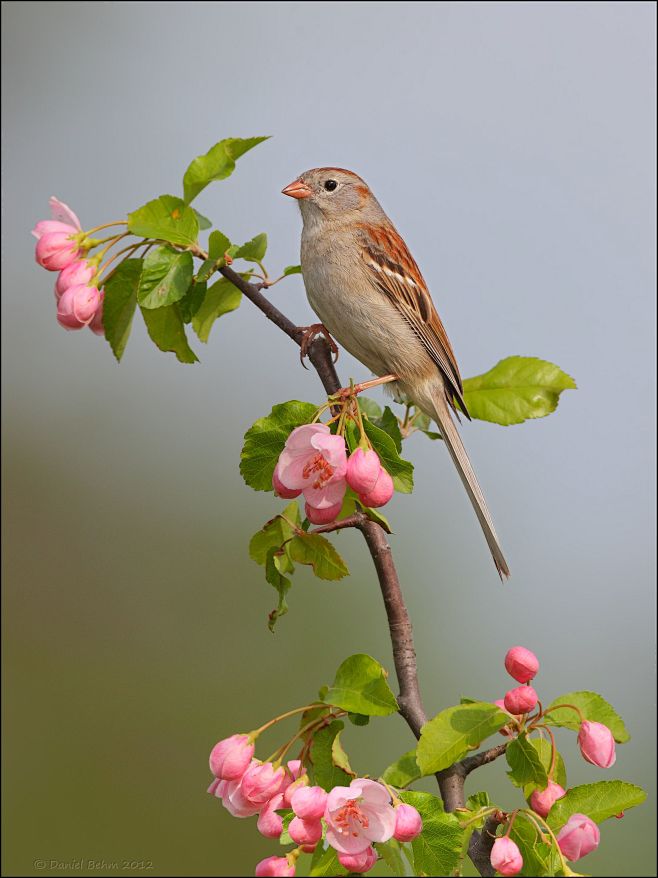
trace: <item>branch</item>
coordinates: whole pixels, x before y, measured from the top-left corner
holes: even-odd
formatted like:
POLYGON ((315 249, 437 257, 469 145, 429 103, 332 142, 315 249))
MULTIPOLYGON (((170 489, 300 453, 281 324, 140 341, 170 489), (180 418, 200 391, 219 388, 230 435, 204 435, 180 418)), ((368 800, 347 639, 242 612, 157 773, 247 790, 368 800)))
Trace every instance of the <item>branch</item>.
POLYGON ((474 770, 493 761, 505 753, 509 742, 506 742, 463 759, 460 764, 464 773, 464 778, 474 770))
POLYGON ((469 843, 469 855, 474 865, 481 876, 494 876, 497 872, 492 866, 490 861, 491 851, 495 840, 497 827, 501 821, 496 814, 491 814, 485 821, 483 828, 480 832, 474 830, 469 843))

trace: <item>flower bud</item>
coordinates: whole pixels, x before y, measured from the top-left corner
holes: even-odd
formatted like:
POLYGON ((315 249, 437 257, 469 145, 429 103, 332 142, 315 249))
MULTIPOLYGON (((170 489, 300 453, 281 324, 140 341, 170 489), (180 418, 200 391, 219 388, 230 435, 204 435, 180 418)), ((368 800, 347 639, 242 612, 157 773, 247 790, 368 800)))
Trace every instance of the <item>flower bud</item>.
POLYGON ((210 770, 218 778, 229 780, 236 780, 242 777, 249 766, 254 753, 255 747, 246 734, 236 734, 226 739, 223 739, 214 746, 209 757, 210 770))
POLYGON ((521 686, 507 692, 504 699, 505 709, 514 715, 520 715, 528 713, 536 706, 538 699, 537 693, 532 686, 521 686))
POLYGON ((105 334, 103 319, 103 312, 104 290, 100 290, 100 301, 99 306, 91 321, 88 325, 88 327, 94 334, 102 336, 105 334))
POLYGON ((257 830, 264 836, 268 838, 276 839, 281 836, 283 828, 283 820, 281 815, 277 814, 275 810, 285 807, 282 794, 278 794, 271 799, 260 812, 257 823, 257 830))
POLYGON ((305 513, 310 522, 317 525, 321 525, 330 523, 334 521, 340 512, 342 507, 342 502, 328 507, 319 509, 312 506, 307 502, 305 505, 305 513))
POLYGON ((600 832, 598 826, 586 815, 574 813, 562 828, 557 835, 558 844, 563 855, 570 861, 575 861, 586 855, 598 847, 600 840, 600 832))
POLYGON ((55 220, 42 220, 37 223, 31 233, 38 240, 45 235, 56 232, 62 232, 69 235, 78 233, 80 229, 68 223, 55 220))
POLYGON ((293 792, 290 798, 291 806, 296 816, 305 820, 319 820, 324 814, 328 796, 324 789, 319 786, 301 786, 293 792))
POLYGON ((493 845, 490 857, 490 861, 493 868, 503 876, 512 876, 517 874, 523 867, 523 859, 520 850, 514 841, 508 837, 504 836, 496 839, 493 845))
POLYGON ((264 804, 280 791, 285 775, 284 769, 280 767, 275 769, 271 762, 261 763, 255 762, 247 769, 242 778, 241 783, 242 794, 252 805, 264 804))
POLYGON ((338 853, 338 859, 341 865, 350 872, 363 873, 368 871, 376 864, 378 857, 373 847, 369 846, 363 851, 357 854, 350 854, 338 853))
POLYGON ((524 647, 520 646, 515 646, 508 650, 504 661, 507 672, 516 680, 520 683, 526 683, 533 679, 536 675, 539 669, 539 663, 537 658, 531 651, 524 647))
POLYGON ((359 494, 359 500, 365 506, 371 508, 375 508, 383 506, 389 502, 394 492, 393 480, 387 471, 382 467, 376 483, 374 487, 370 492, 359 494))
POLYGON ((382 468, 378 454, 373 450, 369 449, 365 450, 359 447, 350 456, 347 461, 346 479, 349 486, 358 494, 367 494, 373 490, 378 480, 382 468))
POLYGON ((60 231, 55 231, 43 235, 37 242, 35 252, 35 258, 38 264, 50 271, 60 271, 76 260, 80 253, 79 245, 71 239, 71 233, 60 231))
MULTIPOLYGON (((508 713, 510 713, 505 706, 505 703, 503 699, 499 699, 492 702, 502 710, 508 713)), ((507 737, 513 736, 510 730, 510 726, 506 726, 499 730, 500 735, 507 737)), ((521 717, 510 714, 512 718, 518 721, 521 717)))
POLYGON ((612 733, 608 727, 600 723, 591 721, 584 721, 579 729, 578 742, 583 758, 592 764, 602 768, 608 768, 612 766, 616 759, 615 742, 612 733))
POLYGON ((302 845, 307 845, 316 844, 322 837, 323 830, 321 820, 317 819, 306 820, 296 816, 293 818, 288 827, 288 832, 295 843, 302 845))
POLYGON ((55 286, 55 290, 58 300, 68 287, 79 285, 85 285, 94 278, 96 271, 95 267, 86 260, 82 259, 78 259, 71 263, 62 270, 58 276, 55 286))
POLYGON ((395 813, 396 821, 393 836, 398 842, 407 842, 411 841, 419 835, 422 830, 422 819, 419 813, 413 806, 404 803, 399 805, 395 809, 395 813))
POLYGON ((547 787, 543 790, 535 789, 531 795, 529 800, 531 809, 544 818, 547 816, 554 802, 558 799, 564 796, 566 792, 563 787, 553 781, 549 781, 547 787))
POLYGON ((292 878, 295 874, 295 866, 290 864, 287 858, 283 857, 271 856, 262 860, 256 865, 255 874, 256 878, 292 878))
POLYGON ((279 469, 278 461, 272 476, 272 483, 275 494, 284 499, 292 499, 297 497, 302 493, 301 489, 297 490, 288 488, 281 482, 278 471, 279 469))
POLYGON ((62 327, 68 330, 76 330, 81 329, 91 323, 102 302, 101 294, 96 286, 78 285, 67 288, 59 300, 57 310, 57 320, 62 327))

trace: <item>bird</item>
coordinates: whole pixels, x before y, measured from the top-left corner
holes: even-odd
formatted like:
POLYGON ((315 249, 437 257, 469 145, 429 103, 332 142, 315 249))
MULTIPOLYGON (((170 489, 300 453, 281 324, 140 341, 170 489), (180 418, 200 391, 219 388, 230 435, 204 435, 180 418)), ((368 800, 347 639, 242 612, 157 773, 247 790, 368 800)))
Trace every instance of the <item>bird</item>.
POLYGON ((435 421, 475 511, 501 580, 509 576, 509 569, 481 489, 455 423, 461 413, 470 420, 463 393, 463 386, 454 351, 418 266, 406 244, 364 180, 354 172, 338 167, 321 167, 303 172, 281 192, 297 200, 302 215, 301 268, 308 301, 330 335, 378 378, 359 387, 390 383, 395 397, 409 399, 435 421))

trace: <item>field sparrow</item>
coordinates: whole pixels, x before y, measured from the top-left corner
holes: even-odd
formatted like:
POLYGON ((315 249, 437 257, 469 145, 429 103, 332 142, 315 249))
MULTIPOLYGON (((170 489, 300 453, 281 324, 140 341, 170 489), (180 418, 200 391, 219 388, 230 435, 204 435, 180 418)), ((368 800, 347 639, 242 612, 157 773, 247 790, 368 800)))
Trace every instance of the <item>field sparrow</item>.
POLYGON ((477 515, 501 579, 510 575, 486 503, 452 417, 456 398, 463 413, 469 418, 463 398, 462 382, 453 351, 416 261, 365 182, 353 172, 337 168, 318 168, 305 172, 282 191, 298 201, 302 214, 301 267, 309 302, 330 334, 381 380, 373 383, 395 382, 394 393, 414 401, 438 426, 477 515))

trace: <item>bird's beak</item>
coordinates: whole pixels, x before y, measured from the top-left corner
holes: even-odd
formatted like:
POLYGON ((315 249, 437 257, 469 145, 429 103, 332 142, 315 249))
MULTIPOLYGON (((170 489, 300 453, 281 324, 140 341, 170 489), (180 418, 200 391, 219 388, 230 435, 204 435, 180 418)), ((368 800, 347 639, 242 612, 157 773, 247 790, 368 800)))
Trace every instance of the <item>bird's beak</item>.
POLYGON ((284 194, 299 200, 312 196, 312 190, 303 180, 297 179, 288 185, 282 190, 282 194, 284 194))

